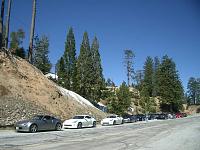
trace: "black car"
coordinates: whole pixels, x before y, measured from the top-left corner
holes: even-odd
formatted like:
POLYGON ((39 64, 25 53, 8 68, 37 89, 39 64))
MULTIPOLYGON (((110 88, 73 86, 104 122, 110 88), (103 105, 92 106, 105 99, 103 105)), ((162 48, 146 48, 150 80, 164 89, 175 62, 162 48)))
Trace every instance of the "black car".
POLYGON ((124 121, 124 123, 132 123, 137 121, 137 117, 134 115, 126 114, 122 116, 124 121))
POLYGON ((136 115, 137 121, 145 121, 146 119, 146 115, 142 114, 138 114, 136 115))
POLYGON ((33 133, 38 131, 51 130, 60 130, 62 129, 62 125, 61 120, 56 118, 52 116, 46 115, 37 115, 32 118, 28 120, 25 120, 17 122, 15 126, 17 132, 21 132, 19 131, 26 132, 31 132, 33 133))

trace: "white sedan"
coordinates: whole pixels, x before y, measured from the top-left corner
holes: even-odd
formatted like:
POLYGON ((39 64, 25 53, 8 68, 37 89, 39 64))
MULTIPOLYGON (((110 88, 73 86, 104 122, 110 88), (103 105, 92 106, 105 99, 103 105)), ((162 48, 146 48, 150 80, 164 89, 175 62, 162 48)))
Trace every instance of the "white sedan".
POLYGON ((74 116, 72 119, 66 120, 63 122, 63 126, 64 130, 66 128, 80 128, 78 129, 85 127, 96 127, 96 120, 92 117, 91 117, 88 115, 76 115, 78 116, 74 116))
POLYGON ((105 118, 101 121, 101 125, 110 125, 123 124, 124 123, 123 118, 117 115, 112 115, 108 116, 107 118, 105 118))

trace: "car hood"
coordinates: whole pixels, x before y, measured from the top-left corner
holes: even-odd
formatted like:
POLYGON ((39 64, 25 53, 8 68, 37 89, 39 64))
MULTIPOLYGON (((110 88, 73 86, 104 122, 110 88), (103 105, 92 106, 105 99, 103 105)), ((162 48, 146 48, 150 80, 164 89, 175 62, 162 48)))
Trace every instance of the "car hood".
POLYGON ((107 122, 115 120, 115 118, 105 118, 101 121, 106 122, 107 122))
POLYGON ((19 121, 15 124, 22 124, 34 121, 32 120, 21 120, 23 121, 19 121))
POLYGON ((67 124, 65 123, 69 124, 73 123, 84 120, 82 119, 68 119, 70 120, 66 120, 62 123, 67 124))

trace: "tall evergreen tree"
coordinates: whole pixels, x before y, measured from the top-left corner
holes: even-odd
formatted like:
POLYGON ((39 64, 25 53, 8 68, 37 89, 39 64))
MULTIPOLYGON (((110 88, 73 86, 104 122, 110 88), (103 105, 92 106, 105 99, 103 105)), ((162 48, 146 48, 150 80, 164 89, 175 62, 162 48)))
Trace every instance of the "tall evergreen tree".
POLYGON ((188 103, 191 104, 195 104, 200 103, 200 81, 199 77, 198 79, 196 79, 193 77, 191 77, 188 82, 187 89, 188 89, 187 94, 188 103))
POLYGON ((92 101, 92 84, 94 75, 94 71, 93 64, 92 55, 90 47, 89 40, 87 32, 85 32, 83 36, 83 38, 80 50, 80 54, 77 61, 77 71, 78 93, 84 97, 92 101))
POLYGON ((58 61, 56 65, 58 78, 58 84, 62 86, 63 88, 65 84, 66 74, 65 67, 65 63, 63 57, 61 57, 58 61))
POLYGON ((49 42, 48 37, 47 37, 43 35, 41 38, 42 39, 36 38, 35 45, 35 51, 33 64, 45 74, 50 72, 51 66, 51 64, 48 56, 49 50, 49 42))
POLYGON ((65 50, 64 54, 65 66, 66 75, 65 84, 65 88, 67 88, 67 89, 76 91, 77 80, 76 77, 76 69, 77 71, 76 64, 76 52, 75 43, 75 39, 74 35, 73 30, 71 27, 68 32, 67 37, 65 44, 65 50))
POLYGON ((149 55, 146 59, 146 61, 144 67, 144 78, 142 88, 145 88, 147 90, 148 94, 148 96, 152 97, 153 89, 153 60, 149 55))
POLYGON ((158 91, 159 87, 158 86, 158 79, 159 73, 160 61, 158 57, 155 57, 154 60, 153 77, 153 91, 152 95, 155 97, 156 96, 158 96, 158 91))
POLYGON ((172 111, 178 111, 180 110, 182 106, 182 102, 184 94, 183 89, 178 73, 176 69, 176 66, 172 59, 170 58, 167 55, 163 57, 162 62, 159 69, 159 76, 158 81, 159 91, 158 95, 161 96, 162 100, 161 103, 161 107, 163 110, 172 111))
POLYGON ((93 86, 92 99, 96 100, 97 102, 100 99, 101 95, 101 90, 105 88, 105 83, 103 75, 103 70, 101 64, 101 60, 99 50, 99 43, 96 37, 93 40, 91 48, 92 57, 93 65, 93 70, 94 74, 93 79, 93 83, 92 81, 93 86))

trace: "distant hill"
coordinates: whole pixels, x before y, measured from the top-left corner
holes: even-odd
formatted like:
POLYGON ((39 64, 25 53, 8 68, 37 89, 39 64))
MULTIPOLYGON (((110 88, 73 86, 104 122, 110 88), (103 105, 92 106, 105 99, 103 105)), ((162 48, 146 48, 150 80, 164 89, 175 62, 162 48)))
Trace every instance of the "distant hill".
POLYGON ((35 67, 30 64, 25 60, 18 57, 10 56, 0 51, 0 113, 0 127, 3 126, 13 125, 17 121, 23 119, 29 118, 36 114, 50 114, 54 115, 63 120, 70 118, 74 115, 79 114, 89 114, 93 116, 98 120, 105 117, 105 113, 97 109, 88 101, 79 95, 71 91, 69 91, 58 86, 42 74, 42 72, 35 67))

